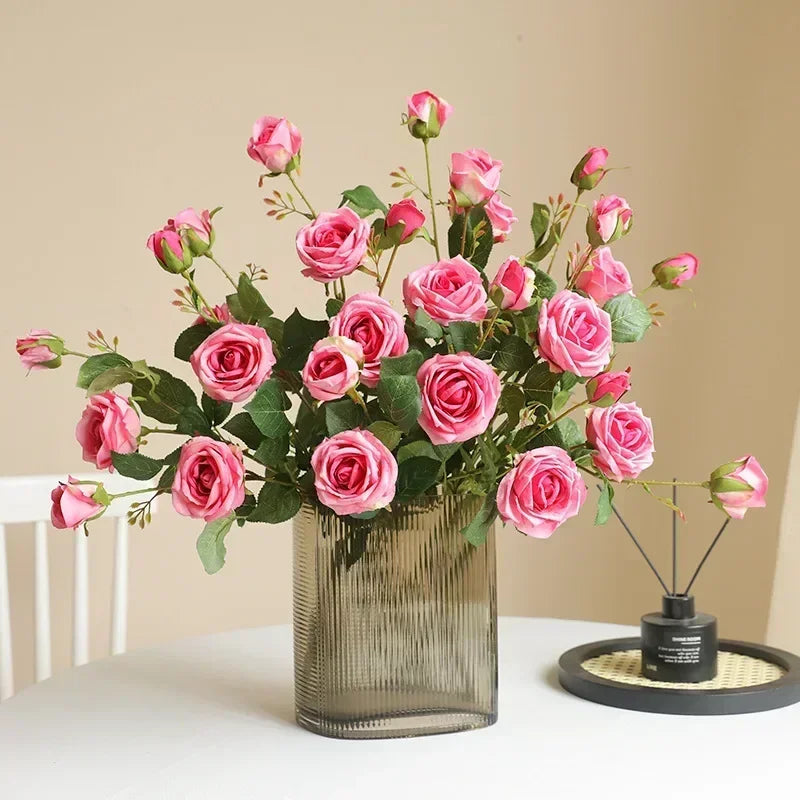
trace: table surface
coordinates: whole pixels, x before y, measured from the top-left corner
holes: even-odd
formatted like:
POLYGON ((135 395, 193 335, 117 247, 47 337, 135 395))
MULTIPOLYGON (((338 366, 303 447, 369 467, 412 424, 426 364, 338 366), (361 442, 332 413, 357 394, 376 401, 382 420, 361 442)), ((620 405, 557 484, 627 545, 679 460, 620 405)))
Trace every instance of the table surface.
POLYGON ((626 626, 560 620, 507 618, 500 621, 500 703, 498 724, 484 730, 398 740, 342 741, 320 737, 296 727, 293 718, 291 632, 288 626, 243 630, 192 639, 94 662, 27 689, 0 706, 0 796, 5 800, 36 798, 214 800, 375 800, 583 798, 651 797, 655 800, 797 796, 797 743, 800 730, 800 705, 763 713, 724 717, 686 717, 646 714, 600 706, 569 695, 558 686, 556 662, 561 652, 582 643, 636 633, 626 626))

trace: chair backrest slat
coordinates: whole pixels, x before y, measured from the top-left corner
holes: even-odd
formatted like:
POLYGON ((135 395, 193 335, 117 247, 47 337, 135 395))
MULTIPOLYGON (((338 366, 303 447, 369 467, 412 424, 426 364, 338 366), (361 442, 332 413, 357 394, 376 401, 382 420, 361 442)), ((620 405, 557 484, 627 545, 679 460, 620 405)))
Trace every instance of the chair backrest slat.
POLYGON ((83 528, 79 528, 74 533, 73 611, 73 635, 72 658, 73 666, 78 666, 88 663, 89 658, 88 623, 88 538, 83 528))
POLYGON ((48 679, 52 675, 51 656, 50 590, 47 533, 47 523, 43 521, 35 522, 35 578, 34 597, 35 619, 35 677, 37 682, 48 679))
POLYGON ((112 656, 126 651, 127 628, 128 570, 128 525, 125 519, 119 518, 116 524, 112 597, 111 631, 110 640, 110 649, 112 656))
POLYGON ((14 686, 10 615, 6 541, 4 524, 0 523, 0 701, 5 700, 13 694, 14 686))

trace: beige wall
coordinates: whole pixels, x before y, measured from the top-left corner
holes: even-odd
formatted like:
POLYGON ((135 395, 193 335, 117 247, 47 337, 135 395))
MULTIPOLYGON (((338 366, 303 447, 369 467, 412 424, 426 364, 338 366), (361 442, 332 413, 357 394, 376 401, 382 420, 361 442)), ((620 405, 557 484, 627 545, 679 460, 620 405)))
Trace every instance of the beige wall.
MULTIPOLYGON (((566 188, 570 169, 588 145, 605 144, 616 162, 633 166, 609 177, 607 187, 627 196, 637 213, 635 232, 616 249, 642 287, 652 262, 687 248, 701 254, 703 271, 693 294, 658 295, 670 313, 643 345, 622 350, 618 364, 632 364, 636 399, 654 419, 658 452, 652 477, 702 477, 717 464, 746 452, 758 453, 772 478, 771 506, 734 526, 697 589, 703 607, 720 615, 724 634, 758 638, 764 635, 798 383, 787 345, 794 343, 789 276, 798 269, 788 238, 797 229, 790 193, 796 184, 798 11, 795 2, 475 2, 368 3, 349 0, 279 4, 256 2, 4 2, 0 10, 2 118, 0 215, 3 233, 0 412, 4 474, 66 471, 81 468, 72 430, 84 403, 70 368, 24 378, 14 359, 11 339, 29 326, 50 326, 78 346, 89 326, 120 336, 125 353, 167 364, 174 336, 188 321, 168 304, 175 281, 157 268, 143 246, 148 233, 181 207, 222 205, 216 251, 231 268, 251 260, 270 270, 269 301, 285 314, 297 303, 309 314, 320 308, 316 288, 301 279, 293 248, 294 221, 267 221, 256 184, 257 169, 243 152, 250 124, 261 113, 286 114, 305 134, 303 183, 318 207, 334 206, 339 190, 363 181, 390 197, 388 171, 401 163, 420 175, 420 148, 398 124, 406 93, 429 86, 449 99, 457 111, 434 150, 436 178, 443 187, 449 151, 479 145, 506 161, 504 184, 522 221, 502 253, 525 252, 529 203, 566 188)), ((290 608, 290 526, 246 528, 229 536, 229 563, 219 576, 206 577, 193 550, 199 526, 164 509, 149 530, 132 534, 130 645, 135 647, 183 635, 287 620, 290 608)), ((546 542, 530 541, 508 529, 500 538, 501 611, 633 622, 658 602, 658 590, 617 525, 593 529, 589 511, 546 542)), ((31 678, 31 536, 26 530, 9 535, 17 672, 23 683, 31 678)), ((63 532, 51 538, 57 663, 68 658, 71 542, 63 532)), ((94 656, 107 650, 110 537, 98 528, 91 541, 94 656)), ((632 490, 619 496, 620 505, 664 564, 670 514, 632 490)), ((685 495, 684 555, 697 557, 720 517, 697 496, 685 495)), ((211 294, 224 292, 224 284, 210 269, 201 279, 211 294)), ((404 251, 406 269, 429 257, 422 246, 404 251)))

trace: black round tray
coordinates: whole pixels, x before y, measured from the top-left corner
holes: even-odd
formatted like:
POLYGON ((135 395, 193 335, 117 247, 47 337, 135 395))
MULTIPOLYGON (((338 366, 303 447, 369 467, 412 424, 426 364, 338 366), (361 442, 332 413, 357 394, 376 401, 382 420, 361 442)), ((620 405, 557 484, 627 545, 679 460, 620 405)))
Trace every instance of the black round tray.
POLYGON ((639 637, 603 641, 582 645, 565 652, 559 659, 559 681, 566 690, 573 694, 596 703, 643 712, 689 715, 716 715, 749 713, 780 708, 800 701, 800 658, 788 652, 766 646, 730 640, 719 640, 719 651, 734 679, 721 679, 689 688, 685 685, 670 686, 633 675, 633 656, 625 656, 630 651, 639 651, 639 637), (753 666, 752 658, 765 663, 761 665, 763 674, 778 675, 765 682, 745 685, 737 664, 753 666), (605 677, 588 671, 585 667, 598 671, 597 664, 603 664, 602 656, 616 656, 619 661, 629 660, 626 672, 607 672, 605 677), (593 658, 600 661, 590 663, 593 658))

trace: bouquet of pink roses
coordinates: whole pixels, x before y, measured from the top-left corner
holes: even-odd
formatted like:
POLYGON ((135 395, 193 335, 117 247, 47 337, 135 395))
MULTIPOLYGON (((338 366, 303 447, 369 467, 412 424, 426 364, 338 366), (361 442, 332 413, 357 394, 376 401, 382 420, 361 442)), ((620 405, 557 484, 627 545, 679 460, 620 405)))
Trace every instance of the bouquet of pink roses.
MULTIPOLYGON (((442 493, 482 495, 480 512, 462 533, 477 546, 497 516, 531 537, 546 537, 583 507, 588 493, 582 472, 602 483, 595 522, 607 521, 616 484, 671 485, 638 477, 654 461, 652 424, 635 402, 620 402, 630 388, 629 371, 612 368, 618 346, 639 341, 663 312, 637 298, 629 272, 609 246, 630 232, 634 214, 623 197, 602 194, 588 206, 580 201, 606 177, 608 150, 593 146, 572 170, 575 201, 559 197, 532 206, 530 250, 522 257, 509 257, 486 275, 494 244, 504 240, 516 218, 499 191, 503 163, 479 148, 452 154, 447 198, 434 193, 428 145, 441 134, 453 108, 430 91, 410 97, 403 121, 424 149, 426 180, 420 184, 403 166, 390 173, 404 197, 389 206, 364 184, 343 192, 337 208, 318 212, 297 184, 303 137, 289 120, 264 116, 256 122, 246 152, 266 170, 259 181, 285 176, 295 193, 275 191, 266 200, 271 218, 301 217, 295 243, 303 275, 324 286, 326 319, 307 319, 296 310, 281 320, 255 286, 264 273, 251 265, 234 278, 216 258, 214 212, 185 209, 146 242, 161 268, 186 282, 174 303, 197 318, 176 338, 175 358, 191 363, 201 394, 163 368, 124 355, 98 331, 89 335, 93 356, 69 350, 62 338, 42 329, 16 341, 22 363, 30 369, 57 368, 65 355, 81 358, 77 384, 90 395, 76 432, 86 462, 151 484, 130 513, 131 523, 146 524, 152 498, 169 493, 177 512, 207 522, 197 548, 209 573, 224 564, 224 538, 234 523, 286 521, 305 503, 320 503, 337 514, 368 518, 424 495, 442 493), (232 285, 224 304, 210 303, 200 290, 203 263, 215 263, 232 285), (401 251, 413 267, 403 279, 404 315, 382 297, 401 251), (185 435, 185 443, 161 459, 140 452, 148 437, 164 433, 185 435), (586 241, 558 260, 559 249, 576 212, 586 212, 586 241), (437 230, 437 204, 448 208, 450 224, 445 238, 437 230), (559 289, 553 269, 565 278, 559 289)), ((763 506, 768 480, 754 456, 720 466, 704 481, 678 483, 706 488, 716 506, 739 519, 749 507, 763 506)), ((113 498, 101 484, 70 479, 53 490, 52 522, 59 528, 75 528, 101 515, 113 498)), ((698 259, 689 252, 656 263, 650 285, 676 291, 697 275, 698 259)))

